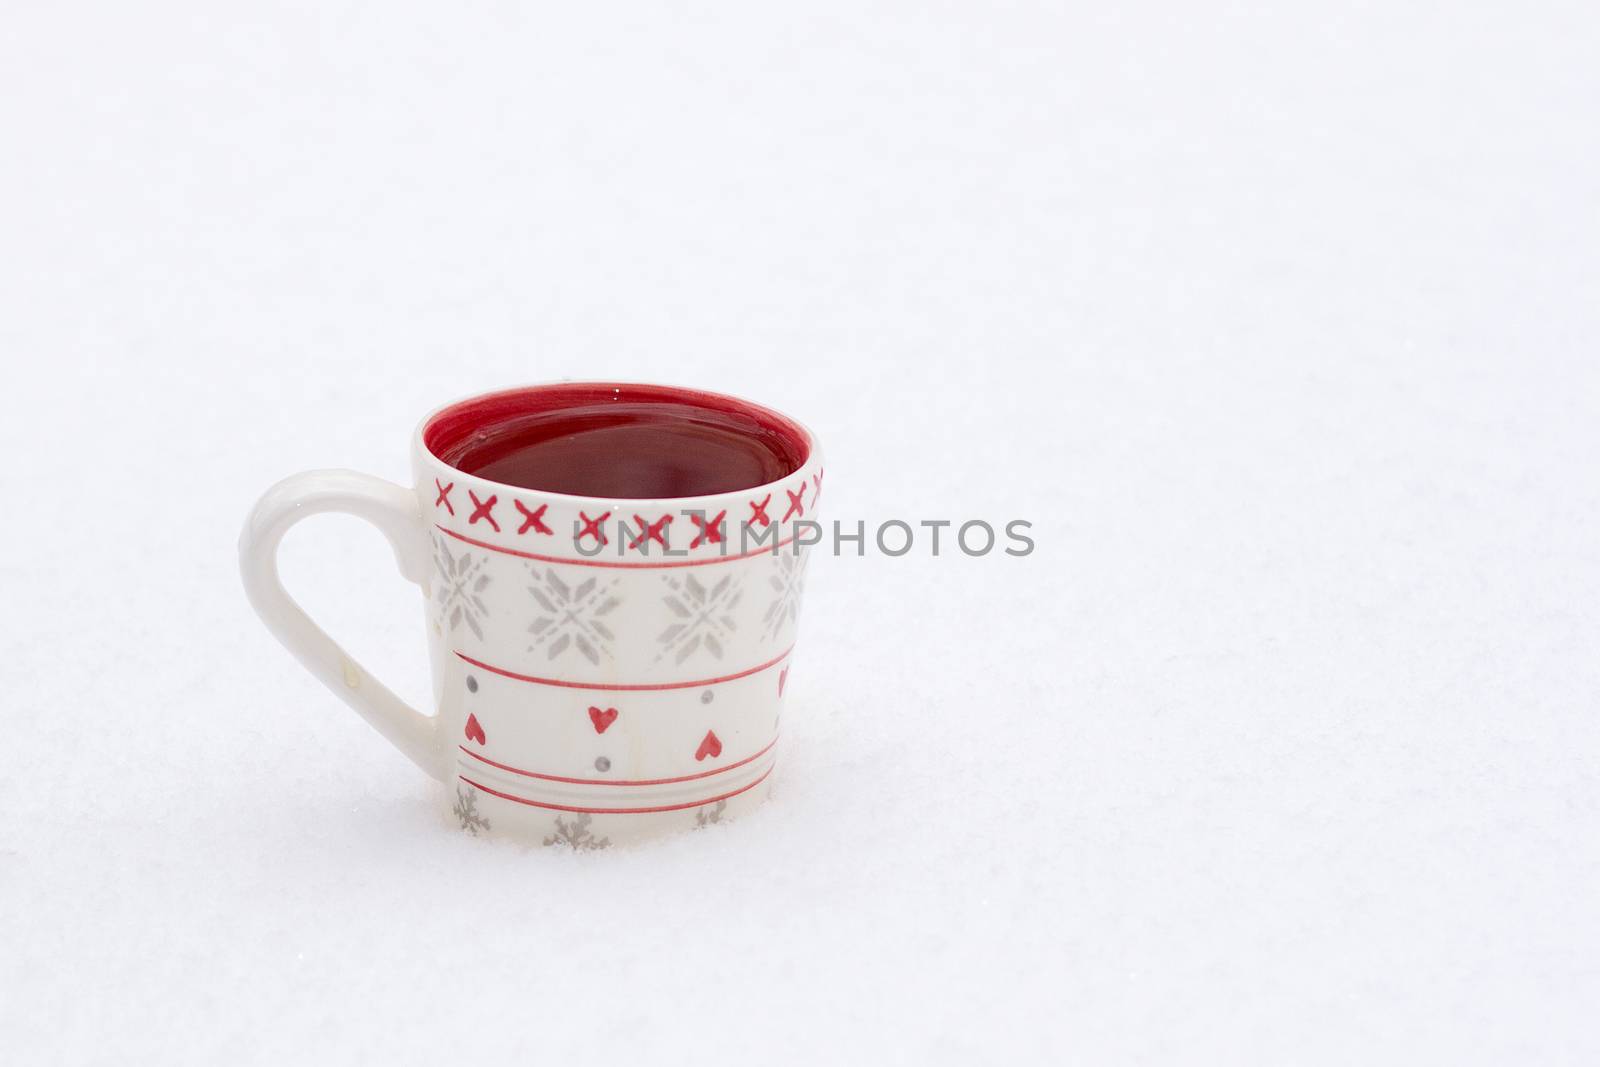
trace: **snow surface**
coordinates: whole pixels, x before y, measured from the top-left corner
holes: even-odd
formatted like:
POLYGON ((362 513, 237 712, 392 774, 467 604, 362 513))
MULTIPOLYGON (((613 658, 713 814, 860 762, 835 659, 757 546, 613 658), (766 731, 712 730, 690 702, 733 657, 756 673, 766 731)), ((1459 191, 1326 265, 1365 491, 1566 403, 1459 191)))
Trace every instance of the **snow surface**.
MULTIPOLYGON (((1592 4, 1154 5, 757 4, 26 4, 0 41, 0 294, 3 635, 0 770, 0 1058, 9 1063, 1279 1063, 1596 1062, 1600 989, 1600 20, 1592 4), (815 559, 774 801, 755 818, 630 852, 577 855, 474 841, 445 820, 430 783, 295 665, 248 613, 235 573, 236 532, 257 493, 286 472, 341 465, 404 480, 407 434, 428 406, 478 389, 563 376, 697 383, 775 403, 816 427, 827 445, 829 518, 1032 520, 1039 549, 1030 557, 815 559)), ((329 517, 292 533, 284 562, 290 586, 372 671, 420 701, 429 692, 418 606, 376 531, 329 517)))

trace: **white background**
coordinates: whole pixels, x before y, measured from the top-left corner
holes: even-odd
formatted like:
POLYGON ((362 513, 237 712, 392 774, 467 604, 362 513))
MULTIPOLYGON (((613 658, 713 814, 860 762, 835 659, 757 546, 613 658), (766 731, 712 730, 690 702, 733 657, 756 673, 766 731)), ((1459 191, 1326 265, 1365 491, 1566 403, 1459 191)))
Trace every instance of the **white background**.
MULTIPOLYGON (((30 5, 8 12, 0 52, 0 445, 3 732, 0 749, 0 1057, 11 1063, 549 1063, 1378 1062, 1593 1063, 1600 1054, 1600 537, 1600 20, 1592 5, 526 4, 30 5), (623 377, 702 385, 770 402, 812 424, 828 448, 827 518, 1032 520, 1034 556, 814 559, 775 801, 750 820, 631 852, 577 855, 474 841, 449 823, 430 783, 291 661, 249 614, 235 576, 235 537, 257 493, 298 468, 341 465, 405 480, 407 434, 434 403, 481 389, 561 377, 623 377)), ((332 517, 297 528, 284 550, 288 584, 371 670, 421 702, 428 693, 418 599, 374 530, 332 517)))

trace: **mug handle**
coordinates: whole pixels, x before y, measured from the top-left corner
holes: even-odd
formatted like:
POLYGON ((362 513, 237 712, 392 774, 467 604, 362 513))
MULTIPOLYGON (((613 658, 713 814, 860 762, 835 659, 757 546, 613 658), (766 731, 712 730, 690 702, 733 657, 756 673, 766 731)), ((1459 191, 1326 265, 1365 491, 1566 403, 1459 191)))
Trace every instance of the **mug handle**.
POLYGON ((307 471, 287 478, 265 491, 247 520, 239 542, 240 569, 248 599, 269 630, 313 674, 423 770, 439 780, 443 778, 435 737, 435 718, 416 711, 370 675, 315 623, 282 586, 276 558, 281 539, 294 524, 311 515, 327 512, 349 513, 367 520, 383 533, 394 549, 402 576, 421 585, 427 576, 428 550, 416 492, 374 477, 348 470, 307 471))

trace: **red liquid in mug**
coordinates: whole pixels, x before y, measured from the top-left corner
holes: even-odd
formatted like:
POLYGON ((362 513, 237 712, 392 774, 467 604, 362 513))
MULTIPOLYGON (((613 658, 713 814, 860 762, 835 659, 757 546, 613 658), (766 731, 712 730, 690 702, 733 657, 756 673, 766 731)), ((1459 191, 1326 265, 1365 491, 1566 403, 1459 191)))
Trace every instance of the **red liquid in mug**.
POLYGON ((780 415, 731 398, 668 387, 574 383, 517 390, 463 402, 436 415, 424 429, 424 443, 438 459, 468 474, 527 489, 602 498, 647 499, 708 495, 752 488, 782 479, 802 466, 809 451, 804 431, 780 415))

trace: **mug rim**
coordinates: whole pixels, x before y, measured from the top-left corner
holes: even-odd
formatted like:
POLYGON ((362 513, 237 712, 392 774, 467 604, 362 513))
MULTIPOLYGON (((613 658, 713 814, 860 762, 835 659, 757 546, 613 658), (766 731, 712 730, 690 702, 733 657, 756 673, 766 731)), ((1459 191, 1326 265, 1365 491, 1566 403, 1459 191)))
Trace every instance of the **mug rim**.
POLYGON ((636 504, 729 499, 782 486, 818 460, 820 453, 815 434, 803 422, 775 408, 727 393, 669 383, 606 379, 557 379, 473 393, 435 407, 422 417, 411 436, 415 456, 461 477, 516 494, 532 494, 555 501, 587 502, 602 501, 636 504), (586 386, 601 388, 643 388, 690 406, 707 407, 706 400, 719 401, 727 407, 747 413, 791 435, 802 445, 802 455, 793 468, 777 478, 755 485, 709 494, 655 497, 623 497, 567 493, 498 481, 462 469, 441 458, 428 444, 427 434, 434 422, 452 410, 497 398, 558 388, 586 386))

